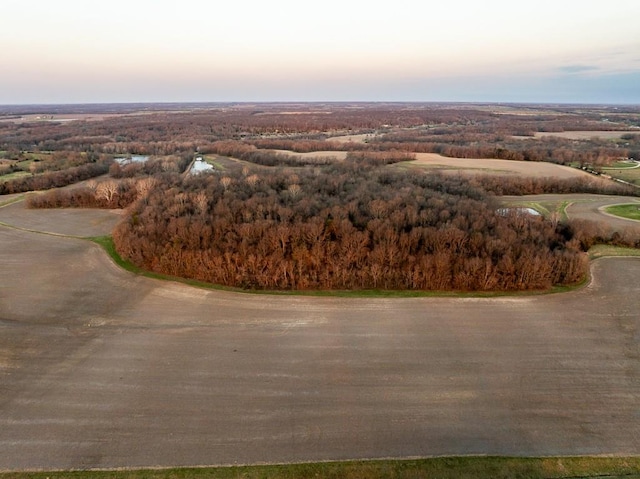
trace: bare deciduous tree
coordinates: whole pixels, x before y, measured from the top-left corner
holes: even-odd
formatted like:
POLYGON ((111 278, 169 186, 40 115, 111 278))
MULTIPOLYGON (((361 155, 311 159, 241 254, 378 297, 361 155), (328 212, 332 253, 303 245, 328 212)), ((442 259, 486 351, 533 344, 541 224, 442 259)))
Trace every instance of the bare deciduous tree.
POLYGON ((299 196, 301 192, 301 188, 299 184, 293 184, 289 186, 287 190, 290 196, 295 199, 299 196))
POLYGON ((111 204, 114 198, 118 193, 118 186, 119 188, 118 182, 111 180, 99 183, 96 188, 95 194, 97 199, 102 199, 111 204))
POLYGON ((147 177, 137 181, 136 185, 136 189, 138 198, 143 198, 147 196, 152 189, 156 186, 158 182, 156 178, 152 177, 147 177))
POLYGON ((232 179, 229 177, 225 176, 220 179, 220 183, 226 191, 228 189, 232 182, 232 179))

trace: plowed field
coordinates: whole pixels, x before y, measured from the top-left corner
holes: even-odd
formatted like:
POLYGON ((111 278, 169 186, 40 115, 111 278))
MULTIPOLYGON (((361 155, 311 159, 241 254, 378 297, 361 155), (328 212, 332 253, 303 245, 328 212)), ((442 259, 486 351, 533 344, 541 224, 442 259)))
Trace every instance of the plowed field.
POLYGON ((206 290, 136 276, 117 268, 100 248, 88 241, 13 228, 5 224, 79 236, 108 232, 114 213, 88 210, 26 211, 14 204, 0 210, 0 332, 0 470, 195 465, 467 454, 533 455, 636 454, 640 449, 640 367, 638 298, 640 294, 640 259, 610 258, 593 262, 593 282, 573 293, 524 297, 480 298, 352 299, 253 295, 206 290))

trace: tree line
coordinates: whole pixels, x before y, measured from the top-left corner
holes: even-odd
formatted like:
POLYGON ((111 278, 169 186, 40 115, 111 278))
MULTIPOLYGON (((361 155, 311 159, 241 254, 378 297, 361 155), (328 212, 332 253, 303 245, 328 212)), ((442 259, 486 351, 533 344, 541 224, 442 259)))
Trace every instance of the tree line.
POLYGON ((97 161, 97 162, 69 168, 59 171, 54 171, 43 173, 38 175, 21 177, 6 181, 0 183, 0 195, 26 192, 31 191, 45 190, 70 185, 91 178, 106 174, 108 172, 110 161, 97 161))

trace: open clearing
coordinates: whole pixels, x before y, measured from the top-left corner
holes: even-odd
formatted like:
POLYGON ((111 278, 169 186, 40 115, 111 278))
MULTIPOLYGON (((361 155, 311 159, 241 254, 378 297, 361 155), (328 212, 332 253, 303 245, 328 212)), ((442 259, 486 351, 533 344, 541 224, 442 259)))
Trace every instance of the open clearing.
POLYGON ((543 194, 539 195, 515 196, 503 196, 499 198, 506 205, 514 206, 531 207, 544 214, 551 212, 564 210, 568 218, 587 220, 606 224, 620 231, 627 229, 636 230, 640 235, 640 223, 611 215, 606 214, 605 209, 610 206, 620 204, 640 204, 640 198, 609 195, 577 194, 543 194))
POLYGON ((640 186, 640 167, 626 167, 624 168, 603 168, 603 173, 611 176, 615 178, 618 178, 633 184, 640 186))
POLYGON ((640 221, 640 202, 633 204, 625 204, 613 205, 605 208, 603 212, 610 214, 628 219, 631 219, 636 221, 640 221))
MULTIPOLYGON (((640 258, 604 258, 593 263, 591 285, 573 293, 529 297, 372 299, 264 296, 205 290, 136 276, 116 267, 97 245, 81 239, 46 235, 0 225, 0 470, 161 466, 333 460, 367 458, 481 454, 516 455, 633 454, 640 450, 640 319, 637 314, 640 258)), ((19 203, 0 208, 0 222, 75 236, 108 232, 113 212, 85 210, 25 211, 19 203)))
POLYGON ((590 174, 577 169, 545 162, 531 162, 491 159, 452 158, 433 153, 416 153, 416 160, 399 164, 409 166, 433 169, 437 169, 447 173, 517 175, 522 176, 541 177, 574 178, 590 174))
POLYGON ((326 139, 329 141, 333 141, 341 143, 347 143, 351 142, 358 143, 366 143, 366 141, 370 139, 375 138, 376 134, 370 133, 365 134, 359 134, 345 135, 329 137, 326 139))
POLYGON ((544 137, 556 137, 573 140, 588 140, 592 138, 611 139, 620 139, 623 135, 630 134, 636 134, 640 135, 640 129, 634 130, 603 131, 576 131, 554 132, 535 132, 535 138, 544 137))
POLYGON ((333 158, 338 160, 342 160, 346 159, 347 153, 346 151, 316 151, 312 152, 300 153, 294 151, 288 150, 274 150, 275 152, 292 156, 296 156, 302 158, 308 159, 327 158, 333 158))

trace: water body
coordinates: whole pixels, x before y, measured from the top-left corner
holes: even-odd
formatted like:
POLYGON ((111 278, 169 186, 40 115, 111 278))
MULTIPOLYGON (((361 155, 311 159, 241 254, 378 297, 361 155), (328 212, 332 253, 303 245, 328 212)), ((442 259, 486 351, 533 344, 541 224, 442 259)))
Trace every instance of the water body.
POLYGON ((202 160, 202 158, 197 158, 190 170, 189 173, 192 174, 200 174, 200 173, 214 170, 214 167, 211 165, 202 160))

